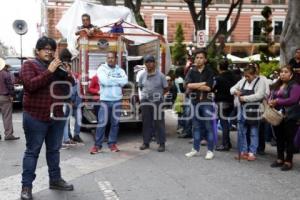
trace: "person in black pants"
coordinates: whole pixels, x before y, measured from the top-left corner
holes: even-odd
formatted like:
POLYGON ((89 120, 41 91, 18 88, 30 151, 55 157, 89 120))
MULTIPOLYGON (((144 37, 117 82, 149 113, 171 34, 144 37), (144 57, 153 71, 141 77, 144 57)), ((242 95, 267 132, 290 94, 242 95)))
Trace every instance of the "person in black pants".
POLYGON ((229 118, 234 108, 234 104, 233 102, 234 98, 230 93, 230 88, 235 85, 236 81, 233 73, 230 71, 228 69, 229 64, 227 60, 222 60, 219 64, 218 69, 220 73, 215 79, 215 84, 214 88, 215 96, 215 102, 217 103, 218 107, 218 115, 222 129, 223 136, 222 139, 222 144, 217 146, 216 149, 218 151, 229 151, 232 146, 230 140, 230 126, 228 118, 229 118))

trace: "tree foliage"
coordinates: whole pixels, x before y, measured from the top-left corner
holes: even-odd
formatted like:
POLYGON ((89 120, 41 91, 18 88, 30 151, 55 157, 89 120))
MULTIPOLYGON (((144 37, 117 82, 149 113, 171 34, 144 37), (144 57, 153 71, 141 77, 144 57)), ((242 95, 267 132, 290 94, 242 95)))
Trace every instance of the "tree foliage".
MULTIPOLYGON (((138 24, 143 27, 147 28, 146 24, 141 14, 140 15, 140 11, 142 0, 124 0, 124 6, 129 8, 134 14, 137 24, 138 24)), ((116 5, 116 0, 96 0, 99 2, 104 5, 116 5)))
POLYGON ((137 24, 138 24, 143 27, 147 28, 146 24, 141 14, 140 15, 140 11, 142 0, 135 0, 136 3, 134 5, 133 0, 124 0, 124 6, 127 7, 133 11, 135 18, 137 22, 137 24))
POLYGON ((184 39, 184 34, 182 26, 183 25, 179 23, 176 27, 175 40, 175 44, 172 49, 172 54, 173 62, 178 65, 181 65, 185 63, 186 53, 186 45, 183 43, 184 39))
POLYGON ((9 51, 9 49, 1 40, 0 42, 0 57, 2 57, 2 58, 8 55, 9 51))
MULTIPOLYGON (((215 44, 219 36, 223 34, 225 38, 224 37, 225 41, 226 41, 236 27, 239 19, 240 18, 240 14, 242 10, 242 6, 244 2, 244 0, 231 0, 231 3, 227 14, 225 20, 224 18, 224 23, 222 23, 218 30, 213 37, 208 46, 211 47, 215 44), (224 26, 230 19, 235 8, 236 10, 237 8, 237 13, 233 22, 230 29, 226 31, 225 27, 221 27, 224 26)), ((202 11, 197 12, 195 3, 200 1, 190 0, 185 0, 183 1, 187 3, 196 31, 201 29, 200 28, 200 24, 202 24, 205 19, 201 18, 198 20, 201 15, 202 11)), ((206 8, 207 8, 211 5, 212 1, 213 0, 206 0, 205 7, 206 8)))
POLYGON ((300 47, 300 27, 299 23, 300 15, 299 9, 300 11, 300 1, 298 0, 289 0, 288 3, 288 10, 283 30, 280 39, 280 62, 281 66, 282 66, 288 63, 290 59, 294 56, 295 50, 300 47))
POLYGON ((260 25, 262 30, 260 38, 261 42, 266 43, 259 46, 259 50, 261 53, 261 60, 268 63, 270 57, 275 57, 275 43, 272 37, 272 33, 273 29, 272 24, 272 11, 270 7, 269 6, 265 6, 261 12, 261 14, 265 19, 261 21, 260 25))

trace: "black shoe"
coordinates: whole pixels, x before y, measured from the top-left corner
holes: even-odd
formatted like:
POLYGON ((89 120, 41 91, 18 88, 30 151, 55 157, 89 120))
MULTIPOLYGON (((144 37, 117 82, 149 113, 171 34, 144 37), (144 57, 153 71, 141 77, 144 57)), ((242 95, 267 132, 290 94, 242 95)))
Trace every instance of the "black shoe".
POLYGON ((0 141, 2 138, 0 134, 0 136, 0 141))
POLYGON ((218 151, 228 151, 231 149, 227 146, 220 145, 218 146, 217 146, 215 150, 218 151))
POLYGON ((80 143, 83 143, 83 141, 80 137, 79 135, 75 135, 73 138, 73 141, 80 143))
POLYGON ((160 144, 157 150, 159 152, 164 152, 165 150, 165 144, 160 144))
POLYGON ((33 199, 32 194, 32 188, 28 187, 22 187, 21 196, 21 200, 32 200, 33 199))
POLYGON ((282 162, 278 162, 277 160, 273 162, 270 166, 273 168, 282 167, 284 163, 282 162))
POLYGON ((270 144, 272 146, 277 146, 277 143, 275 139, 271 139, 270 144))
POLYGON ((189 135, 185 133, 181 134, 177 137, 180 138, 191 138, 191 135, 189 135))
POLYGON ((74 189, 73 185, 72 184, 68 184, 67 182, 62 179, 59 180, 54 182, 50 182, 49 190, 50 189, 58 190, 69 191, 73 191, 74 189))
POLYGON ((259 155, 265 155, 266 154, 264 150, 258 150, 257 153, 259 155))
POLYGON ((13 135, 8 135, 10 136, 7 136, 3 139, 8 140, 17 140, 21 138, 19 137, 17 137, 13 135))
POLYGON ((289 164, 284 163, 281 168, 281 171, 288 171, 292 169, 292 164, 291 163, 289 164))
POLYGON ((143 150, 149 149, 149 144, 144 144, 146 143, 142 144, 143 145, 139 147, 141 148, 138 149, 143 150))

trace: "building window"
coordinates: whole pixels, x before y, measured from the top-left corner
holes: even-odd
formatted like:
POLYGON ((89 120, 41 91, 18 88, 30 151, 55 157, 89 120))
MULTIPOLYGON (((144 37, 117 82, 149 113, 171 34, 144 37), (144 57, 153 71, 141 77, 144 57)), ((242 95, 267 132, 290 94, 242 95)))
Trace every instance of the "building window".
POLYGON ((261 24, 260 26, 261 22, 259 21, 253 21, 253 25, 252 36, 252 42, 260 42, 261 28, 261 24))
MULTIPOLYGON (((217 16, 216 26, 216 30, 217 32, 220 28, 221 34, 223 34, 227 33, 227 32, 230 28, 231 24, 231 20, 229 19, 226 24, 225 20, 226 16, 217 16)), ((226 42, 230 41, 231 38, 229 37, 226 42)))
POLYGON ((283 21, 275 21, 274 24, 274 38, 275 42, 279 42, 280 40, 280 36, 282 32, 284 23, 283 21))
POLYGON ((272 0, 272 3, 275 4, 283 4, 284 5, 285 4, 285 0, 272 0))
POLYGON ((227 24, 224 20, 219 20, 218 23, 218 30, 222 31, 221 32, 221 34, 222 34, 226 33, 228 29, 227 24))
POLYGON ((261 0, 251 0, 251 3, 254 4, 261 4, 261 0))
POLYGON ((230 2, 230 0, 216 0, 216 4, 229 4, 230 2))
POLYGON ((155 19, 154 22, 154 30, 155 32, 160 34, 163 35, 164 35, 164 20, 162 19, 155 19))
POLYGON ((152 17, 152 30, 155 32, 165 36, 166 38, 167 36, 167 16, 164 14, 153 14, 152 17))

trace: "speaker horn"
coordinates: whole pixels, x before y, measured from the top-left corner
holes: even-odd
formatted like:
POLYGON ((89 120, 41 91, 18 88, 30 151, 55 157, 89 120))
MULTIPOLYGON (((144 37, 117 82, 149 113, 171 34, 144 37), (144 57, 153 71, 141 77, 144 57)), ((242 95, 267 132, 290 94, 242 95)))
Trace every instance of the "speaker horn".
POLYGON ((15 20, 13 23, 13 28, 16 33, 20 35, 23 35, 27 33, 28 29, 28 27, 26 21, 22 20, 15 20))

